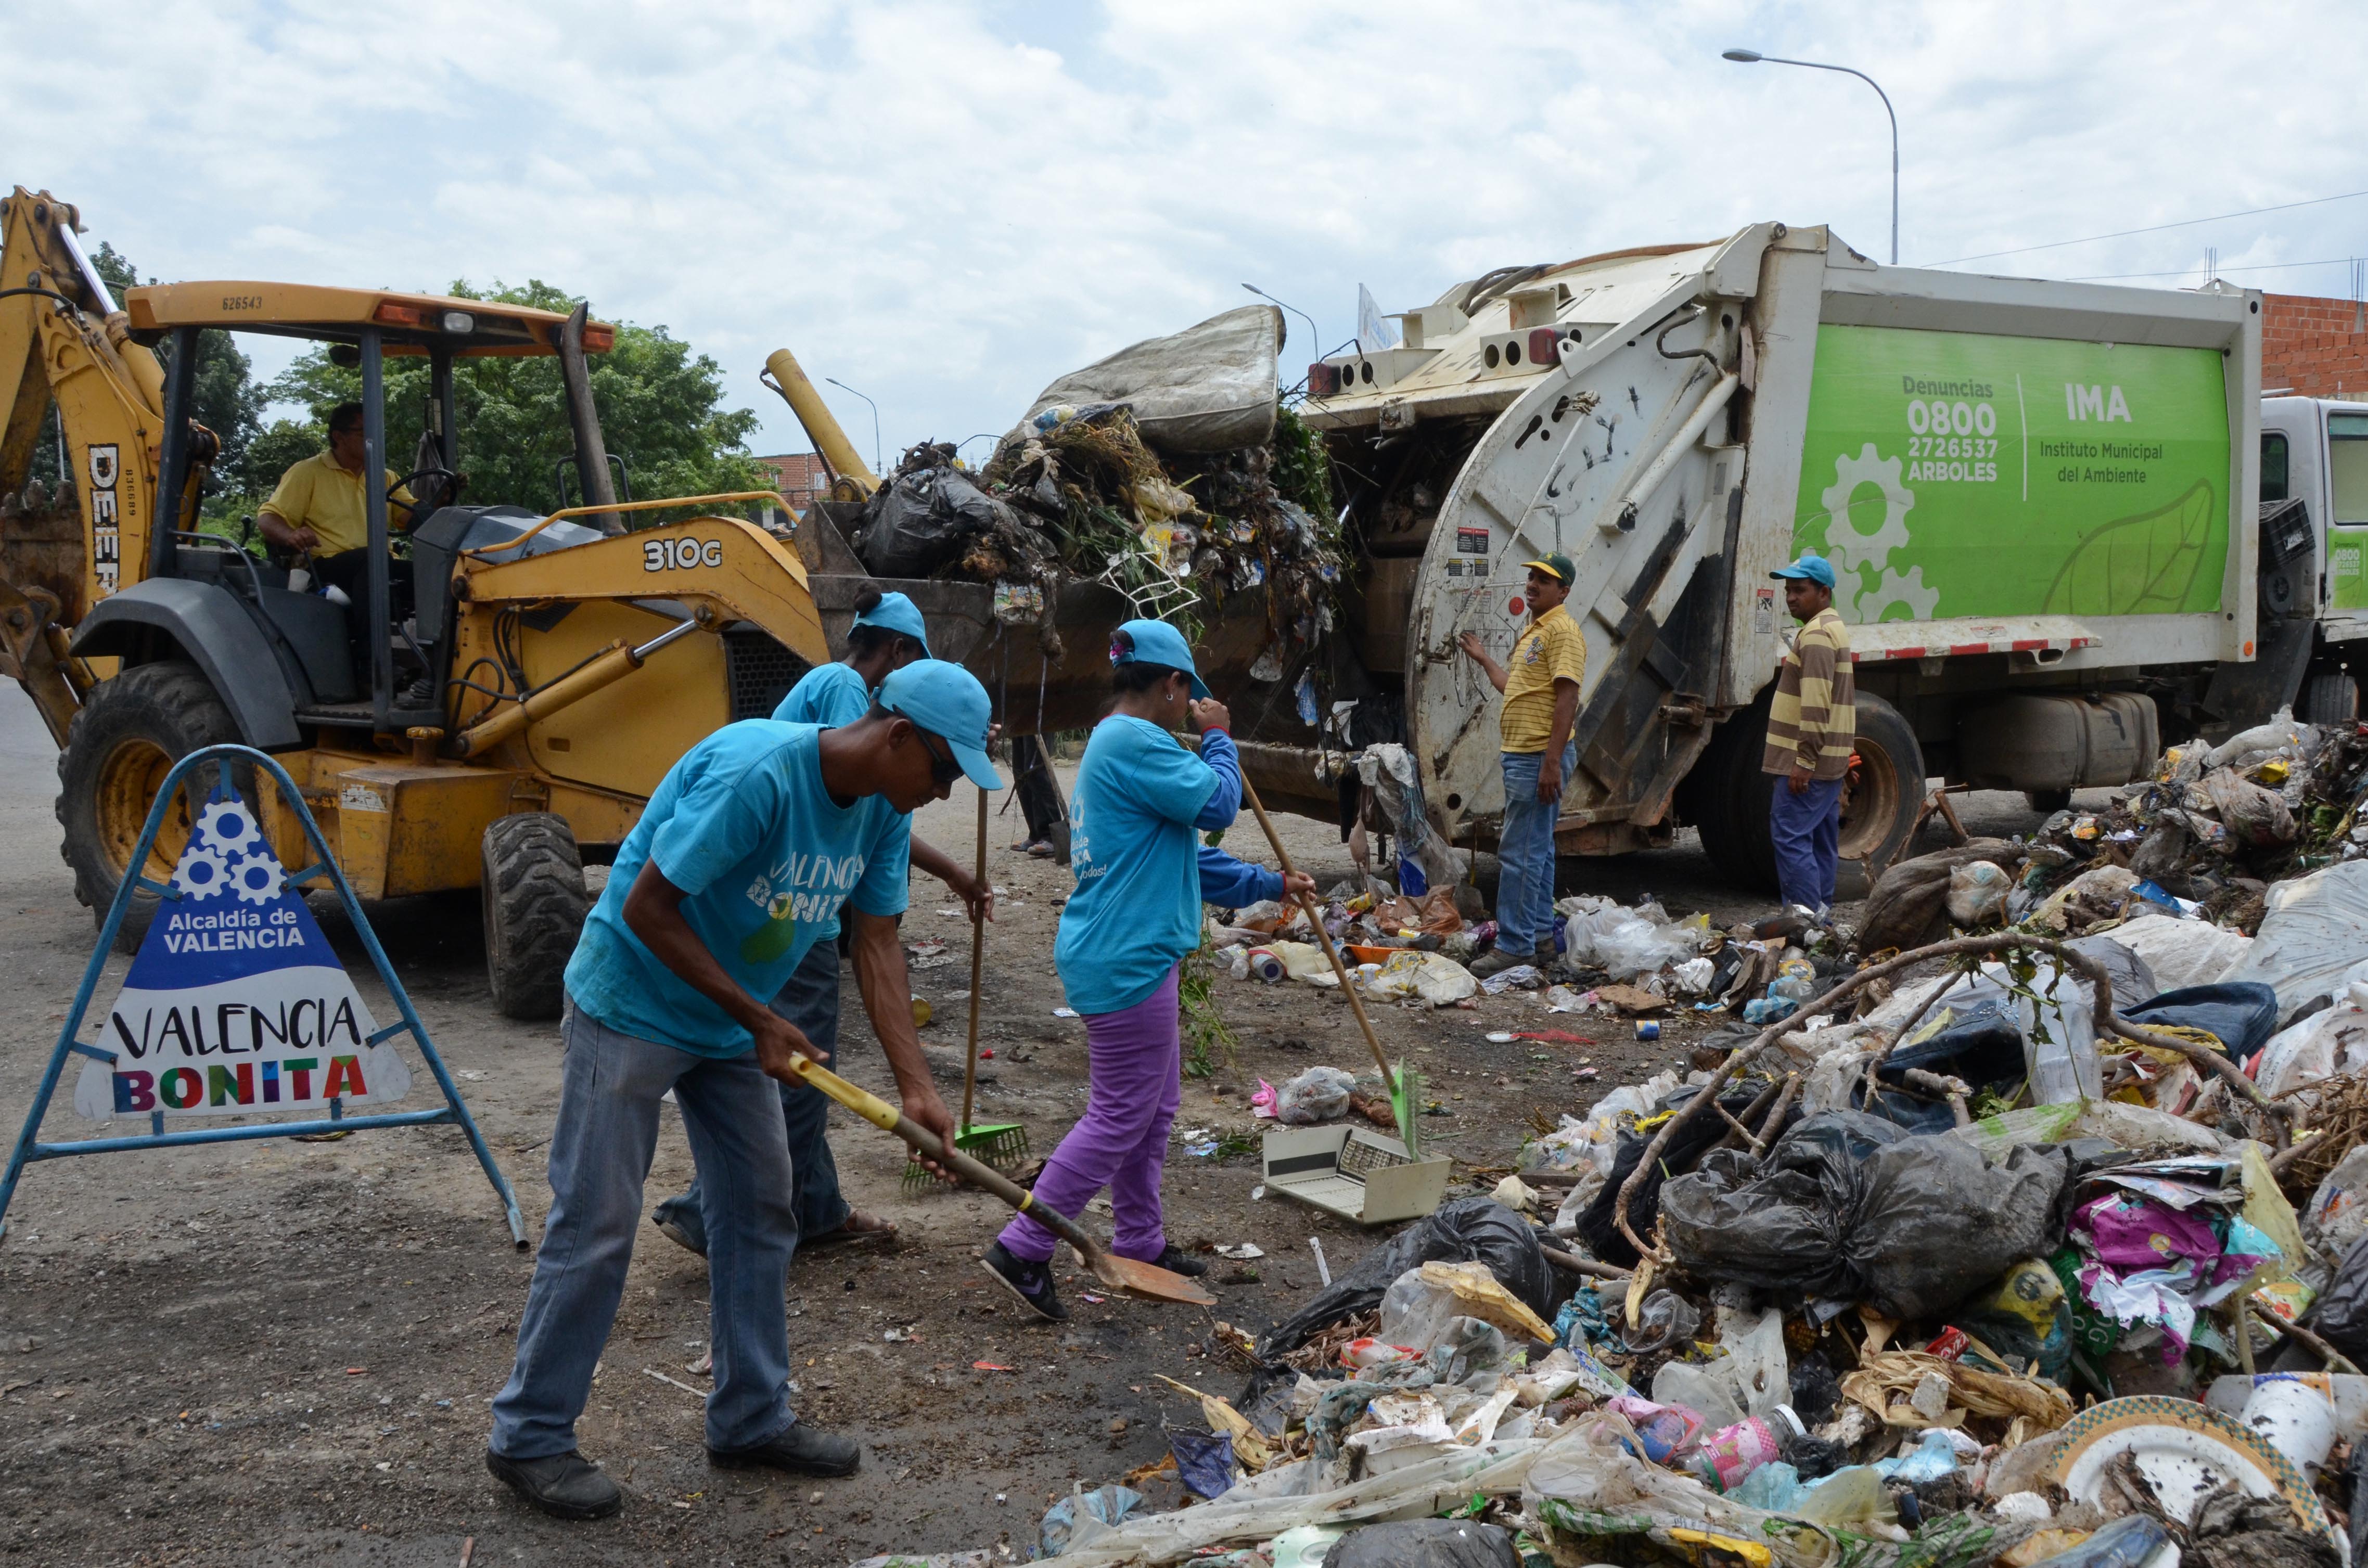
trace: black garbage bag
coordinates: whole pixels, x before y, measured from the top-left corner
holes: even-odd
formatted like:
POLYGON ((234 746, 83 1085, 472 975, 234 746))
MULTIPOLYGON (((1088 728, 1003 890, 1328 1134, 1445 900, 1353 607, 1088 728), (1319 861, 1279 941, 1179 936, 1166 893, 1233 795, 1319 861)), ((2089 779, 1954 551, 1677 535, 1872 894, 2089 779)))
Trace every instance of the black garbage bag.
POLYGON ((2281 1006, 2274 989, 2265 983, 2240 982, 2180 988, 2152 996, 2137 1006, 2123 1009, 2123 1017, 2134 1024, 2182 1026, 2207 1030, 2220 1040, 2239 1066, 2248 1063, 2276 1031, 2281 1006))
POLYGON ((1295 1313, 1269 1331, 1257 1346, 1257 1358, 1268 1363, 1298 1347, 1326 1327, 1378 1306, 1384 1291, 1402 1274, 1429 1261, 1485 1263, 1502 1285, 1541 1316, 1551 1320, 1556 1306, 1554 1279, 1533 1229, 1520 1215, 1484 1194, 1451 1201, 1372 1250, 1295 1313))
POLYGON ((2071 1171, 2061 1149, 2018 1145, 2000 1164, 1992 1164, 1974 1146, 1952 1135, 1912 1137, 1875 1153, 1862 1168, 1863 1198, 1845 1231, 1844 1256, 1859 1288, 1854 1296, 1888 1317, 1912 1322, 1939 1314, 1996 1282, 2014 1263, 2059 1244, 2071 1171))
POLYGON ((1023 527, 1008 505, 986 494, 957 469, 949 466, 910 467, 894 476, 867 504, 856 543, 864 563, 875 577, 926 578, 953 559, 973 537, 1023 527))
POLYGON ((1843 1256, 1844 1228, 1861 1199, 1861 1170, 1876 1151, 1908 1136, 1891 1121, 1860 1112, 1832 1111, 1806 1118, 1778 1140, 1761 1166, 1741 1150, 1714 1151, 1691 1174, 1672 1178, 1660 1190, 1659 1216, 1669 1245, 1680 1263, 1707 1278, 1812 1296, 1847 1296, 1853 1282, 1843 1256))
MULTIPOLYGON (((1577 1233, 1596 1259, 1621 1267, 1634 1266, 1639 1256, 1614 1222, 1620 1189, 1640 1164, 1653 1133, 1622 1132, 1611 1174, 1577 1221, 1577 1233)), ((1705 1113, 1678 1130, 1638 1189, 1630 1208, 1630 1222, 1639 1235, 1649 1235, 1657 1217, 1665 1173, 1690 1171, 1731 1130, 1724 1119, 1705 1113)), ((1742 1092, 1721 1096, 1720 1104, 1729 1114, 1739 1118, 1757 1096, 1742 1092)), ((1688 1088, 1661 1100, 1658 1109, 1682 1107, 1695 1091, 1688 1088)))
POLYGON ((1668 1182, 1660 1197, 1665 1234, 1679 1262, 1693 1274, 1776 1291, 1869 1302, 1886 1316, 1919 1320, 1943 1312, 1997 1278, 2008 1267, 2057 1241, 2070 1170, 2060 1150, 2018 1147, 2003 1164, 1991 1165, 1975 1147, 1949 1135, 1907 1135, 1891 1122, 1863 1113, 1837 1111, 1810 1117, 1781 1139, 1758 1174, 1729 1151, 1704 1159, 1701 1171, 1668 1182))
POLYGON ((1954 1126, 1954 1118, 1945 1101, 1903 1088, 1906 1072, 1914 1069, 1960 1079, 1976 1090, 2006 1094, 2023 1082, 2027 1073, 2023 1035, 2010 1011, 1994 999, 1975 1005, 1962 1017, 1927 1040, 1894 1050, 1875 1073, 1881 1085, 1861 1090, 1861 1108, 1915 1132, 1945 1132, 1954 1126))
POLYGON ((2368 1237, 2364 1237, 2346 1251, 2338 1265, 2334 1280, 2317 1300, 2303 1321, 2356 1364, 2368 1360, 2368 1237))
POLYGON ((1374 1525, 1352 1530, 1331 1545, 1323 1560, 1323 1568, 1517 1568, 1521 1560, 1508 1531, 1501 1527, 1462 1519, 1426 1518, 1374 1525))

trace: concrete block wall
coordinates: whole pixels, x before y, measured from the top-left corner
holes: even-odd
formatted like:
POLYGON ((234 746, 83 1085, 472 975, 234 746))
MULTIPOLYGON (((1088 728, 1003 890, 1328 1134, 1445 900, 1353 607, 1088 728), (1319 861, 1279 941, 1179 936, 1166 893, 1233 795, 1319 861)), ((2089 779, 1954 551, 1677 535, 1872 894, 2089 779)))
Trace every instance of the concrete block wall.
POLYGON ((2271 294, 2265 297, 2261 386, 2266 395, 2284 390, 2299 396, 2368 398, 2368 312, 2353 301, 2271 294))

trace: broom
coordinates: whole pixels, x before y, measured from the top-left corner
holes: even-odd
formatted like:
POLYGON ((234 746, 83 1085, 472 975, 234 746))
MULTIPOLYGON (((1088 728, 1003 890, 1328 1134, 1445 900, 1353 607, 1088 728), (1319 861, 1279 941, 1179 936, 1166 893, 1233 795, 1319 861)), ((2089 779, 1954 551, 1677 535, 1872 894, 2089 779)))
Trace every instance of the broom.
MULTIPOLYGON (((962 1108, 955 1142, 956 1149, 989 1167, 1007 1172, 1019 1168, 1029 1158, 1030 1147, 1024 1126, 1017 1124, 972 1124, 978 1057, 980 995, 983 980, 983 917, 973 915, 968 1020, 968 1044, 962 1108)), ((986 881, 987 793, 983 788, 977 791, 978 801, 975 846, 976 878, 983 886, 986 881)), ((917 1160, 909 1161, 903 1176, 903 1191, 915 1196, 942 1186, 917 1160)))

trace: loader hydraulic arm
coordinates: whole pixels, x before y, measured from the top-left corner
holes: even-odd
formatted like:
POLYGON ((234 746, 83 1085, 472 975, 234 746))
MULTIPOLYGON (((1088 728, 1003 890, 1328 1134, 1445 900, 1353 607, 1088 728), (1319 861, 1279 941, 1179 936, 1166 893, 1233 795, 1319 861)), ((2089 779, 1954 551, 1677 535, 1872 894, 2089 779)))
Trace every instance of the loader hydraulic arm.
MULTIPOLYGON (((158 520, 154 484, 163 428, 164 372, 155 356, 131 336, 129 320, 81 249, 74 207, 19 187, 0 206, 0 671, 25 686, 61 745, 91 674, 63 653, 66 633, 98 600, 143 575, 158 520), (51 402, 60 412, 64 479, 54 494, 30 495, 26 484, 51 402)), ((191 503, 202 466, 193 465, 189 493, 165 513, 173 520, 191 503)))

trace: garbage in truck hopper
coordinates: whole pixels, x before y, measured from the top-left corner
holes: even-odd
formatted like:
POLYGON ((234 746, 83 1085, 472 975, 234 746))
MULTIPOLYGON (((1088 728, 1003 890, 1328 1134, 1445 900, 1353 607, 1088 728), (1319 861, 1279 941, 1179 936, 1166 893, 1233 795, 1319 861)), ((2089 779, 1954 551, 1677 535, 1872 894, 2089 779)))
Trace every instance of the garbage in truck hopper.
POLYGON ((1188 623, 1233 594, 1264 589, 1274 643, 1252 674, 1280 681, 1289 662, 1333 629, 1342 571, 1341 541, 1319 439, 1280 401, 1276 367, 1283 324, 1277 309, 1260 304, 1224 313, 1181 333, 1137 344, 1048 386, 977 472, 964 467, 952 443, 927 442, 912 447, 865 506, 851 542, 875 576, 959 578, 995 585, 995 615, 1008 624, 1034 624, 1048 651, 1058 646, 1053 619, 1062 584, 1074 578, 1104 583, 1124 595, 1135 613, 1188 623))

